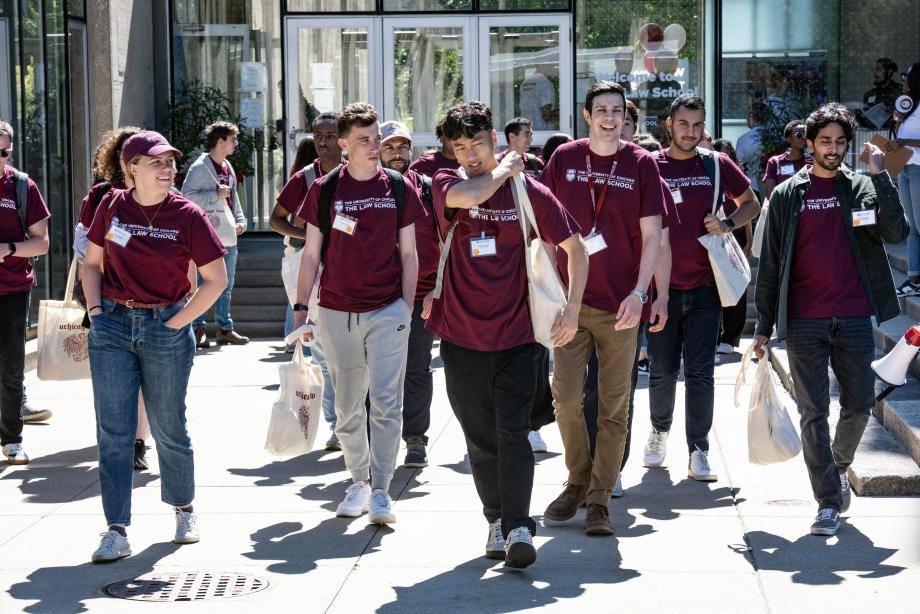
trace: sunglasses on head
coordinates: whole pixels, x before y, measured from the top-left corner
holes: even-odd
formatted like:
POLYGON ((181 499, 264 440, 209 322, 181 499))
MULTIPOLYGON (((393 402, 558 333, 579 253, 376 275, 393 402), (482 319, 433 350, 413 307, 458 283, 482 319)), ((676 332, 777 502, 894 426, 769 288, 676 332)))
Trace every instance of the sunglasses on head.
POLYGON ((801 139, 805 137, 805 131, 796 131, 792 133, 796 138, 801 139))
POLYGON ((9 149, 0 149, 0 157, 4 158, 8 158, 12 153, 13 149, 11 148, 7 148, 9 149))

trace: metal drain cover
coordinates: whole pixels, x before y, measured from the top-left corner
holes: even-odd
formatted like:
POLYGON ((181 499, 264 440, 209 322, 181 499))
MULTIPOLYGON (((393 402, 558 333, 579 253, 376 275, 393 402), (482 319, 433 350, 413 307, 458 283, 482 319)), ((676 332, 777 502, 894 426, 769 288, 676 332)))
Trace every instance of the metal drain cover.
POLYGON ((777 500, 771 500, 767 502, 768 505, 779 506, 803 506, 811 504, 808 501, 796 499, 779 499, 777 500))
POLYGON ((269 586, 268 580, 254 575, 228 572, 174 572, 170 573, 151 573, 132 579, 124 580, 106 585, 103 589, 104 593, 114 598, 153 602, 175 602, 233 598, 261 591, 269 586))

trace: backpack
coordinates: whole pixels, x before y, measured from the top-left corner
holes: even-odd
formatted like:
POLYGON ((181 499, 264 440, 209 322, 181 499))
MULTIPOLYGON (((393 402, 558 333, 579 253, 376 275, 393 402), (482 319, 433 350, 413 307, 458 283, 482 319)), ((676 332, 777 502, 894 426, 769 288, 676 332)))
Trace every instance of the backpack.
MULTIPOLYGON (((321 262, 324 262, 327 251, 332 227, 331 208, 334 195, 342 165, 339 165, 323 177, 323 182, 320 190, 317 215, 318 215, 319 228, 323 236, 323 241, 321 251, 321 262)), ((403 212, 405 205, 405 182, 402 174, 392 169, 383 168, 388 178, 389 183, 392 189, 396 203, 397 223, 396 227, 397 235, 402 226, 403 212)))
POLYGON ((15 197, 16 207, 22 229, 26 240, 31 239, 26 222, 28 198, 29 181, 29 177, 26 173, 13 169, 14 178, 16 182, 15 189, 15 197))

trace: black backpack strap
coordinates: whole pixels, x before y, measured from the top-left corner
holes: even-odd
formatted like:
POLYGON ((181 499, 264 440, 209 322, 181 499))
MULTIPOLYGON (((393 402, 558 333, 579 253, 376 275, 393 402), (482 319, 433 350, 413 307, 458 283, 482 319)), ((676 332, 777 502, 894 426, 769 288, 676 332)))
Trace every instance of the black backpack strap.
POLYGON ((432 220, 435 231, 435 235, 441 243, 443 240, 434 207, 433 199, 432 182, 431 178, 426 175, 419 174, 419 178, 421 183, 421 199, 423 204, 427 209, 427 211, 432 220))
POLYGON ((323 177, 320 189, 317 216, 319 224, 319 228, 323 236, 323 241, 321 251, 321 262, 324 262, 332 226, 331 217, 331 211, 332 203, 342 165, 338 165, 323 177))
POLYGON ((95 195, 95 199, 93 203, 93 210, 97 209, 99 205, 107 194, 111 191, 113 185, 109 182, 101 182, 95 186, 96 190, 95 195))
POLYGON ((29 177, 26 173, 17 170, 13 170, 16 183, 15 188, 16 202, 16 206, 24 236, 26 240, 31 239, 26 221, 28 205, 28 199, 29 177))
POLYGON ((397 234, 402 227, 403 213, 405 206, 405 181, 402 174, 392 169, 384 168, 385 173, 387 174, 390 185, 393 191, 396 206, 397 220, 397 234))
MULTIPOLYGON (((722 182, 717 180, 716 176, 718 165, 717 156, 721 155, 717 152, 697 147, 697 152, 702 162, 705 171, 710 180, 714 190, 718 184, 720 192, 722 191, 722 182)), ((718 198, 720 208, 725 200, 724 192, 723 194, 714 195, 714 199, 718 198)))

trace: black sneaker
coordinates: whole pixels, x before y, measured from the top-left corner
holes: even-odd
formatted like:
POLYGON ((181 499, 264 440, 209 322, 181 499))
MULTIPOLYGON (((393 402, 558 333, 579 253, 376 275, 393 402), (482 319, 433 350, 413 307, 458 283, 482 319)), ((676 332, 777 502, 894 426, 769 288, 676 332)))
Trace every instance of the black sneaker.
POLYGON ((812 535, 825 536, 834 536, 838 530, 839 526, 839 513, 836 509, 829 507, 819 509, 815 522, 811 526, 810 531, 812 535))
POLYGON ((841 513, 845 512, 849 509, 851 502, 851 493, 852 493, 847 474, 845 472, 839 474, 841 489, 842 506, 840 511, 841 513))
POLYGON ((425 445, 420 443, 409 443, 407 446, 407 451, 403 465, 408 468, 423 468, 428 466, 428 462, 425 445))
POLYGON ((920 296, 920 283, 911 282, 909 279, 896 288, 896 293, 898 298, 903 298, 907 297, 920 296))
POLYGON ((650 369, 649 358, 638 360, 637 365, 637 370, 640 375, 649 375, 650 369))
POLYGON ((144 440, 140 439, 136 439, 134 446, 134 470, 147 470, 149 467, 146 457, 146 451, 147 447, 144 440))

